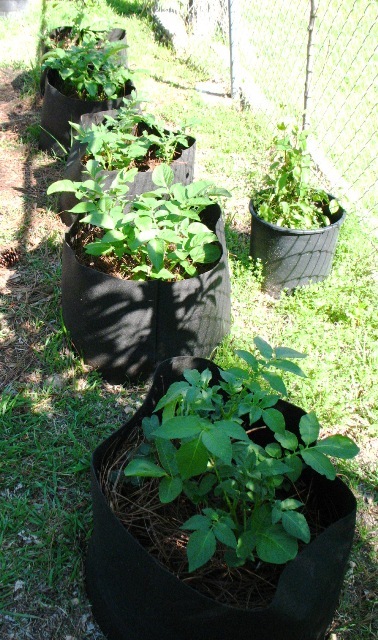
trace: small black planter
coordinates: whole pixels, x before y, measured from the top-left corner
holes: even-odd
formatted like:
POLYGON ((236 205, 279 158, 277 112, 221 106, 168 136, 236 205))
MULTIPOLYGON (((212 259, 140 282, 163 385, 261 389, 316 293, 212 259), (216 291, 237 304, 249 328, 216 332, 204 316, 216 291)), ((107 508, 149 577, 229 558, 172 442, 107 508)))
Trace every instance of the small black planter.
MULTIPOLYGON (((185 185, 190 184, 193 180, 196 145, 195 139, 189 136, 189 146, 186 148, 182 148, 180 157, 172 162, 171 167, 174 173, 174 182, 179 182, 185 185)), ((66 163, 64 178, 74 181, 79 181, 83 180, 83 174, 86 170, 82 160, 86 153, 87 145, 74 141, 66 163)), ((152 179, 152 168, 145 171, 139 171, 130 185, 128 195, 129 199, 157 188, 152 179)), ((59 208, 61 220, 68 226, 72 225, 77 219, 77 215, 69 213, 69 209, 73 208, 77 202, 74 194, 67 192, 63 192, 59 198, 59 208)), ((101 112, 94 114, 86 114, 81 117, 80 124, 85 128, 89 128, 93 124, 97 124, 102 122, 105 114, 115 116, 116 110, 105 112, 101 112)), ((106 176, 105 184, 107 188, 111 185, 119 170, 109 171, 103 170, 101 174, 106 176)))
MULTIPOLYGON (((51 47, 48 43, 43 43, 41 47, 41 54, 42 56, 53 48, 53 44, 57 45, 70 37, 72 29, 72 26, 63 26, 52 30, 47 36, 51 43, 51 47)), ((124 29, 114 28, 107 33, 105 39, 110 42, 120 42, 126 44, 127 40, 126 36, 126 32, 124 29)), ((41 96, 43 96, 45 91, 45 84, 47 69, 41 72, 40 87, 41 96)), ((122 65, 127 66, 127 49, 123 49, 117 54, 122 65)))
MULTIPOLYGON (((179 380, 185 368, 211 369, 216 380, 218 369, 211 361, 192 358, 175 358, 161 364, 156 371, 152 386, 142 406, 128 423, 101 444, 93 454, 91 472, 94 530, 90 541, 86 563, 86 586, 96 620, 109 640, 232 640, 236 638, 250 638, 254 640, 323 640, 336 608, 352 542, 355 524, 356 504, 354 496, 341 480, 329 481, 312 471, 307 480, 312 492, 316 493, 319 511, 326 514, 332 513, 331 524, 284 567, 271 605, 257 609, 242 609, 217 602, 193 589, 159 564, 127 530, 112 510, 103 490, 109 464, 116 458, 133 428, 141 423, 143 417, 151 414, 157 402, 172 382, 179 380)), ((280 400, 278 407, 294 432, 304 412, 300 408, 280 400)), ((261 429, 261 440, 255 435, 254 440, 264 445, 272 439, 267 429, 261 429)))
POLYGON ((63 318, 75 346, 86 362, 98 368, 110 383, 124 383, 129 378, 146 377, 150 375, 159 361, 177 355, 188 355, 209 356, 215 347, 230 330, 230 283, 223 223, 219 206, 213 204, 203 212, 202 220, 217 235, 222 247, 222 256, 212 268, 198 276, 177 282, 150 281, 144 282, 122 280, 82 265, 77 261, 74 251, 70 245, 76 231, 76 224, 67 233, 63 248, 62 297, 63 318))
POLYGON ((62 147, 67 151, 71 148, 72 138, 71 128, 69 122, 79 123, 81 116, 86 113, 95 113, 102 111, 119 108, 122 105, 123 97, 130 97, 131 93, 135 88, 131 83, 127 83, 124 88, 123 96, 115 99, 99 101, 80 100, 63 95, 56 87, 59 83, 59 77, 57 71, 49 69, 46 75, 45 82, 45 90, 42 109, 41 120, 41 130, 39 142, 39 148, 46 151, 53 151, 58 155, 64 155, 62 147))
POLYGON ((281 227, 266 222, 259 217, 254 208, 252 201, 250 201, 251 226, 250 254, 254 260, 261 259, 263 270, 263 289, 273 296, 278 298, 282 289, 292 290, 299 286, 324 280, 329 275, 331 268, 340 226, 344 220, 346 213, 341 207, 335 215, 329 215, 331 222, 329 226, 313 230, 300 230, 281 227))
POLYGON ((0 16, 5 16, 13 12, 25 10, 29 4, 29 0, 0 0, 0 16))

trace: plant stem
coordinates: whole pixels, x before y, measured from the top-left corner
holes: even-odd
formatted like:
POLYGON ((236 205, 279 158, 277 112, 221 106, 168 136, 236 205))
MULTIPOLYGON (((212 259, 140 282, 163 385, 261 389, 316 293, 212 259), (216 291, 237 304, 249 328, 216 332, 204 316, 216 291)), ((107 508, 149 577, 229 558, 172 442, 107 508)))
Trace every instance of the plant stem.
MULTIPOLYGON (((235 511, 234 506, 233 503, 232 505, 230 498, 222 488, 224 498, 228 506, 230 513, 230 514, 237 525, 236 509, 235 511)), ((217 469, 214 458, 211 460, 213 467, 214 471, 216 475, 219 485, 221 484, 222 480, 220 475, 217 469)))

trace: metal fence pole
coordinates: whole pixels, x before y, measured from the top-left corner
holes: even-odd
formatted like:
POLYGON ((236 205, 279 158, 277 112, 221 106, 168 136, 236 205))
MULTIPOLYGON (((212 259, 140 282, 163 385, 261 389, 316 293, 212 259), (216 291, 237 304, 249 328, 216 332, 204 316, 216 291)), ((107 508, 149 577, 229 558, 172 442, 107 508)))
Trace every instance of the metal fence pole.
POLYGON ((311 78, 313 70, 313 48, 314 28, 318 5, 316 0, 310 0, 310 14, 308 28, 307 53, 306 62, 306 74, 305 78, 304 101, 303 124, 303 129, 309 128, 308 109, 310 98, 310 92, 311 78))
POLYGON ((236 70, 237 68, 237 49, 235 39, 237 31, 236 26, 237 22, 236 17, 236 8, 237 0, 228 0, 229 35, 230 68, 231 88, 231 97, 236 99, 239 95, 239 88, 237 84, 236 70))

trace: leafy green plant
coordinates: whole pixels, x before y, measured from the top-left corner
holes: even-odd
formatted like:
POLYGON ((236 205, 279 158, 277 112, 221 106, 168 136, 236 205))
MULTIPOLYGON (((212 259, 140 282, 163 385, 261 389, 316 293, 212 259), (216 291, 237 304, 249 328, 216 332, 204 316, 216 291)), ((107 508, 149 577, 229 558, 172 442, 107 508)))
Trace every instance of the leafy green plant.
POLYGON ((111 30, 110 20, 82 10, 73 13, 69 17, 64 19, 64 26, 62 29, 62 18, 57 14, 56 20, 49 24, 50 32, 44 38, 46 44, 49 48, 54 47, 66 48, 72 45, 81 45, 86 42, 94 40, 99 43, 107 39, 106 34, 111 30), (53 29, 57 30, 54 38, 51 34, 53 29))
POLYGON ((172 162, 178 148, 186 148, 189 144, 186 129, 191 126, 192 122, 183 123, 174 131, 166 129, 164 124, 156 119, 154 115, 147 113, 141 113, 139 106, 140 100, 137 101, 136 93, 129 99, 125 97, 123 106, 118 110, 116 116, 105 115, 103 122, 91 124, 90 128, 74 123, 69 123, 76 132, 75 139, 86 146, 86 154, 100 163, 103 168, 111 171, 128 167, 137 161, 147 161, 148 154, 155 159, 168 164, 172 162))
POLYGON ((144 114, 142 124, 147 127, 143 132, 142 137, 150 144, 150 148, 155 147, 155 157, 165 163, 170 164, 173 160, 178 146, 184 147, 188 147, 189 143, 186 129, 192 126, 194 121, 184 122, 179 124, 176 130, 172 130, 166 129, 164 123, 155 119, 151 114, 144 114))
POLYGON ((157 478, 159 483, 159 498, 162 503, 169 503, 183 494, 193 503, 194 514, 182 524, 182 529, 190 532, 187 548, 190 572, 209 562, 219 546, 224 552, 224 560, 230 566, 242 566, 246 561, 258 559, 269 563, 282 564, 294 558, 298 551, 298 541, 309 543, 311 535, 299 495, 294 489, 306 465, 331 480, 337 475, 329 456, 345 459, 352 458, 360 451, 353 441, 346 436, 334 435, 319 440, 320 425, 314 412, 307 413, 300 419, 298 435, 293 432, 276 406, 280 396, 287 395, 286 387, 278 371, 289 372, 304 377, 303 371, 293 360, 305 357, 301 353, 282 347, 273 348, 261 338, 255 338, 256 355, 243 350, 235 351, 244 364, 219 371, 219 381, 214 380, 210 371, 185 370, 182 381, 174 382, 157 404, 152 416, 144 418, 142 424, 144 439, 130 455, 131 459, 124 470, 125 476, 135 482, 135 478, 157 478), (272 441, 264 447, 253 442, 253 427, 261 420, 271 432, 272 441))
POLYGON ((94 0, 70 0, 69 3, 61 1, 51 0, 51 11, 46 28, 46 32, 45 41, 48 46, 61 46, 66 47, 72 44, 79 45, 88 37, 93 37, 103 41, 107 32, 119 25, 119 16, 113 16, 99 7, 98 1, 94 0), (57 37, 51 40, 50 36, 53 29, 57 29, 57 37))
POLYGON ((42 58, 42 72, 46 69, 53 69, 57 71, 64 85, 63 91, 67 95, 89 100, 113 99, 124 95, 126 84, 132 82, 135 73, 119 63, 117 54, 128 45, 118 42, 107 42, 100 48, 96 39, 88 39, 85 43, 65 49, 61 48, 56 48, 46 53, 42 58))
POLYGON ((198 181, 186 186, 179 183, 173 184, 174 174, 169 165, 161 164, 153 171, 152 178, 157 190, 140 195, 126 207, 128 187, 137 170, 120 171, 109 189, 105 189, 100 165, 95 159, 87 162, 88 180, 81 183, 68 180, 57 181, 49 187, 47 194, 65 191, 74 193, 79 202, 69 211, 83 216, 81 222, 103 230, 103 236, 85 245, 85 251, 92 256, 115 255, 120 261, 120 270, 139 280, 152 279, 176 280, 197 275, 197 265, 214 263, 220 256, 221 251, 216 234, 201 222, 201 212, 214 202, 213 197, 230 195, 226 190, 216 187, 208 181, 198 181))
POLYGON ((330 220, 327 214, 326 206, 331 214, 336 213, 340 206, 334 198, 330 200, 328 194, 323 190, 314 188, 311 183, 312 159, 307 149, 307 139, 309 132, 305 130, 300 130, 298 126, 293 126, 290 132, 285 124, 278 124, 280 134, 275 136, 273 140, 274 148, 272 162, 269 168, 269 172, 264 178, 259 190, 254 196, 253 201, 259 216, 266 221, 279 226, 298 229, 314 229, 330 225, 330 220))

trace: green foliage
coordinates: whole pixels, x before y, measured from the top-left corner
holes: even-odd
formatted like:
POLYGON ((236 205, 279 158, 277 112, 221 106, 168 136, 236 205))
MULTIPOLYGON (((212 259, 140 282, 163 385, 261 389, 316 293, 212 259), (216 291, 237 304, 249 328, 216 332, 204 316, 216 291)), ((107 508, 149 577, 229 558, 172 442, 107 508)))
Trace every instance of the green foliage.
POLYGON ((45 36, 46 45, 50 48, 55 46, 58 47, 67 48, 67 44, 81 45, 89 41, 103 42, 107 34, 114 26, 113 20, 110 20, 110 16, 98 15, 94 11, 90 11, 91 8, 95 9, 95 6, 91 7, 82 6, 80 7, 71 6, 69 13, 63 10, 54 12, 54 14, 48 25, 49 32, 45 36), (57 29, 61 29, 65 27, 63 31, 57 33, 55 40, 50 36, 52 30, 57 29))
POLYGON ((189 143, 188 136, 185 131, 193 122, 182 123, 175 131, 165 129, 165 124, 156 119, 154 115, 140 112, 139 103, 135 93, 130 99, 124 98, 124 104, 114 116, 104 115, 104 121, 98 124, 94 123, 88 128, 71 122, 72 127, 76 132, 75 139, 86 146, 86 154, 98 161, 103 168, 111 171, 128 167, 135 161, 143 161, 149 153, 162 162, 169 164, 173 161, 177 149, 188 147, 189 143))
POLYGON ((184 493, 199 511, 184 522, 181 528, 190 532, 187 549, 190 572, 209 562, 218 548, 223 549, 225 562, 230 566, 239 566, 256 558, 269 563, 282 564, 294 558, 298 551, 298 541, 310 542, 310 530, 300 502, 292 486, 300 477, 304 468, 308 466, 331 480, 335 478, 335 470, 329 456, 345 459, 353 458, 360 450, 347 436, 333 435, 318 441, 320 425, 314 413, 305 414, 300 420, 298 436, 286 428, 284 416, 274 407, 281 396, 286 394, 286 386, 274 371, 278 369, 303 377, 303 371, 291 360, 305 357, 301 353, 282 347, 273 348, 261 338, 255 338, 255 353, 240 350, 236 352, 243 364, 219 371, 219 381, 214 381, 210 371, 185 370, 182 380, 172 384, 156 406, 154 415, 143 419, 144 440, 135 451, 125 470, 126 477, 160 477, 159 496, 162 503, 169 503, 184 493), (261 420, 272 431, 272 442, 263 447, 248 437, 247 430, 261 420))
POLYGON ((304 230, 315 229, 329 225, 330 221, 325 209, 327 205, 331 214, 336 213, 339 208, 337 201, 329 198, 325 190, 315 189, 311 184, 311 170, 313 163, 312 159, 307 150, 307 138, 309 132, 300 130, 298 126, 294 126, 290 132, 285 124, 279 124, 278 128, 280 133, 274 137, 273 142, 274 148, 272 161, 268 173, 262 181, 261 190, 254 196, 253 201, 259 216, 266 221, 279 226, 304 230))
POLYGON ((114 254, 119 260, 128 256, 132 258, 134 266, 119 266, 136 280, 156 279, 176 280, 197 275, 197 264, 210 264, 219 259, 221 252, 217 237, 201 220, 200 215, 203 210, 214 202, 213 197, 228 196, 228 192, 207 181, 198 181, 186 186, 179 183, 173 184, 174 174, 169 165, 161 164, 153 171, 152 178, 158 189, 138 196, 126 209, 128 184, 135 176, 136 168, 119 172, 108 191, 104 189, 104 179, 100 174, 101 168, 95 159, 87 162, 87 169, 90 179, 83 182, 73 182, 69 180, 56 181, 49 188, 47 194, 64 191, 73 192, 80 202, 71 209, 71 213, 86 214, 80 221, 105 230, 103 236, 86 245, 85 249, 88 254, 96 256, 114 254))
POLYGON ((42 58, 42 70, 53 69, 57 71, 64 84, 64 93, 69 96, 73 95, 80 99, 91 100, 113 99, 125 95, 125 86, 133 80, 134 72, 120 64, 117 54, 128 45, 118 42, 106 42, 99 47, 97 39, 88 37, 82 44, 65 49, 58 47, 46 53, 42 58))

